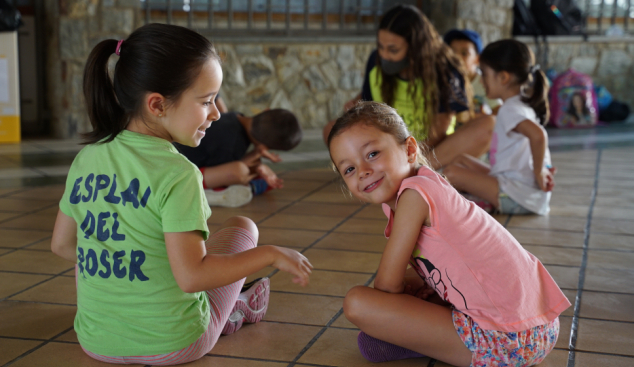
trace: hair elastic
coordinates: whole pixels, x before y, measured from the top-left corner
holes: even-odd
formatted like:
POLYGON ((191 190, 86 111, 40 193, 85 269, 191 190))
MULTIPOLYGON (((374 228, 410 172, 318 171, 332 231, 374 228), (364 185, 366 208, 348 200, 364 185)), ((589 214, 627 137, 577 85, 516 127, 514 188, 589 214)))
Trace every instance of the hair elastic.
POLYGON ((120 55, 121 47, 121 46, 124 41, 125 40, 119 40, 117 45, 116 48, 115 53, 118 57, 120 55))
POLYGON ((531 66, 529 70, 530 75, 531 74, 533 74, 537 71, 540 70, 540 65, 538 64, 534 64, 536 65, 531 66))

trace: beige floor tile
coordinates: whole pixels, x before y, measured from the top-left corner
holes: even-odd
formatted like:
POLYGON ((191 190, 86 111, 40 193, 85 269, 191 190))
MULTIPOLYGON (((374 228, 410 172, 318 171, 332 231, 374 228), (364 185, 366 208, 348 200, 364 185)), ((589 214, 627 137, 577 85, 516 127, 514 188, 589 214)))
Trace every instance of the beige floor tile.
POLYGON ((27 212, 39 210, 48 207, 52 205, 57 206, 55 201, 48 201, 28 199, 10 198, 0 198, 0 211, 17 212, 27 212))
POLYGON ((357 285, 363 285, 370 279, 371 275, 367 274, 348 273, 317 270, 313 270, 310 279, 310 283, 305 287, 300 286, 292 282, 292 275, 280 272, 275 275, 275 279, 271 284, 271 289, 275 291, 281 291, 297 293, 301 293, 344 297, 349 289, 357 285))
POLYGON ((630 323, 621 323, 617 322, 580 319, 579 324, 576 348, 583 351, 591 351, 634 356, 634 348, 631 347, 634 345, 634 324, 630 323))
POLYGON ((79 342, 77 336, 77 335, 73 328, 72 330, 69 331, 61 335, 54 339, 54 340, 59 341, 73 342, 77 343, 79 342))
POLYGON ((48 339, 73 326, 73 323, 76 311, 76 307, 72 306, 17 302, 5 301, 0 302, 0 336, 5 336, 27 338, 48 339))
POLYGON ((634 358, 597 354, 577 352, 575 356, 575 367, 630 367, 634 366, 634 358))
POLYGON ((623 269, 632 269, 634 262, 634 252, 590 250, 588 253, 588 260, 587 264, 588 268, 600 268, 623 269))
POLYGON ((555 179, 556 187, 557 185, 570 186, 589 187, 593 187, 596 179, 592 176, 582 176, 566 174, 556 174, 555 179))
POLYGON ((329 234, 315 245, 314 248, 325 248, 343 250, 364 251, 382 253, 388 240, 381 234, 378 235, 343 233, 334 232, 329 234))
POLYGON ((51 239, 49 238, 50 239, 45 239, 43 240, 24 247, 24 249, 33 250, 47 251, 50 252, 51 250, 51 239))
POLYGON ((323 236, 327 232, 323 231, 315 231, 271 228, 261 227, 259 229, 259 244, 266 245, 274 245, 278 246, 306 248, 323 236))
MULTIPOLYGON (((628 178, 630 179, 622 178, 617 178, 613 179, 608 177, 601 177, 598 183, 599 190, 604 189, 631 189, 634 185, 634 178, 628 178)), ((630 166, 622 170, 631 171, 634 167, 630 166)), ((621 170, 620 168, 616 170, 607 170, 607 172, 613 171, 620 172, 621 170)))
POLYGON ((0 222, 14 218, 19 216, 22 214, 15 212, 0 212, 0 222))
POLYGON ((231 335, 221 337, 216 345, 210 353, 212 355, 241 357, 263 359, 277 361, 292 361, 297 355, 320 330, 322 327, 288 324, 284 324, 269 322, 261 322, 256 324, 243 326, 240 331, 231 335))
POLYGON ((634 236, 628 235, 622 235, 604 234, 591 232, 589 239, 589 249, 613 249, 634 251, 634 236))
POLYGON ((581 266, 581 261, 583 253, 583 249, 566 248, 547 246, 523 245, 525 249, 534 255, 544 264, 546 264, 576 266, 581 266))
POLYGON ((514 228, 508 228, 509 232, 523 245, 542 245, 549 246, 547 245, 560 246, 582 248, 584 244, 584 233, 572 232, 556 231, 536 229, 514 228))
POLYGON ((51 277, 44 275, 26 274, 16 273, 0 272, 0 299, 7 297, 16 293, 22 290, 32 286, 51 277))
POLYGON ((0 228, 23 229, 33 230, 48 231, 52 231, 53 229, 56 217, 52 215, 46 215, 33 214, 27 215, 18 217, 18 218, 6 221, 0 224, 0 228))
POLYGON ((7 247, 16 248, 20 247, 25 246, 51 236, 51 233, 43 232, 37 232, 22 230, 18 230, 0 229, 0 247, 7 247))
POLYGON ((265 218, 270 214, 266 212, 250 212, 240 211, 239 208, 231 208, 229 211, 228 208, 212 208, 212 214, 207 221, 208 224, 221 224, 231 217, 240 216, 248 217, 256 223, 261 220, 265 218))
POLYGON ((306 192, 310 191, 315 190, 325 185, 324 181, 315 181, 303 180, 291 179, 283 177, 284 181, 284 186, 282 190, 297 191, 302 191, 306 192))
POLYGON ((276 190, 272 190, 263 194, 275 200, 290 201, 294 201, 299 199, 307 195, 311 190, 290 190, 278 189, 276 190))
MULTIPOLYGON (((378 364, 367 361, 359 351, 357 342, 358 330, 349 330, 329 328, 311 347, 298 361, 300 363, 306 363, 333 366, 362 367, 376 366, 378 364)), ((412 359, 383 363, 379 364, 386 367, 415 367, 426 366, 429 362, 429 358, 421 358, 417 359, 412 359)))
MULTIPOLYGON (((239 208, 245 212, 264 212, 271 213, 276 211, 288 205, 293 201, 287 201, 280 200, 265 194, 254 197, 251 202, 239 208)), ((214 209, 212 208, 212 214, 214 209)))
POLYGON ((287 293, 271 292, 269 306, 264 320, 269 321, 293 323, 320 326, 325 326, 336 314, 343 306, 343 299, 338 297, 303 295, 287 293))
POLYGON ((634 196, 630 197, 620 196, 612 196, 598 195, 595 201, 595 208, 598 207, 606 208, 607 209, 615 207, 620 208, 627 208, 631 209, 634 208, 634 196))
POLYGON ((294 229, 302 229, 324 231, 329 231, 342 221, 342 218, 335 218, 323 216, 293 215, 287 214, 276 214, 257 225, 260 227, 294 229))
POLYGON ((585 195, 590 196, 593 190, 593 186, 590 185, 580 186, 575 185, 574 183, 564 184, 557 181, 557 177, 555 177, 555 186, 552 192, 553 196, 561 194, 576 195, 585 195))
POLYGON ((566 367, 568 359, 569 352, 567 350, 555 349, 543 360, 545 361, 535 366, 544 367, 566 367))
POLYGON ((631 220, 634 219, 634 208, 607 207, 595 206, 593 210, 593 218, 607 218, 631 220))
POLYGON ((561 316, 559 317, 560 323, 560 331, 558 339, 556 344, 556 348, 568 349, 572 322, 572 317, 561 316))
MULTIPOLYGON (((41 366, 54 367, 103 367, 112 366, 112 364, 97 361, 88 356, 81 348, 79 344, 60 343, 52 342, 45 345, 41 348, 12 364, 12 366, 23 367, 41 366)), ((131 365, 134 366, 143 366, 141 365, 131 365)))
POLYGON ((556 206, 551 204, 550 208, 551 208, 549 215, 554 216, 566 217, 570 217, 587 218, 589 210, 589 206, 583 205, 566 204, 560 205, 562 204, 556 206))
POLYGON ((9 198, 25 199, 34 200, 46 200, 59 202, 62 197, 64 190, 64 185, 50 185, 41 187, 28 189, 12 195, 9 195, 9 198))
POLYGON ((591 224, 591 234, 599 233, 618 234, 630 235, 634 235, 634 220, 619 220, 615 219, 593 218, 591 224))
POLYGON ((16 193, 19 191, 23 190, 23 188, 0 188, 0 196, 10 196, 8 195, 12 193, 16 193))
POLYGON ((577 232, 583 232, 586 224, 586 218, 572 217, 541 216, 534 216, 513 216, 506 228, 516 228, 514 227, 526 228, 570 231, 577 232))
POLYGON ((50 252, 23 250, 18 250, 16 251, 0 257, 0 270, 47 274, 56 274, 73 267, 72 263, 50 252))
POLYGON ((367 206, 354 216, 355 218, 376 219, 385 219, 387 218, 384 213, 382 209, 381 205, 373 204, 367 206))
POLYGON ((76 304, 77 300, 76 287, 74 278, 66 277, 58 277, 39 285, 15 296, 10 298, 11 300, 28 301, 68 304, 76 304))
POLYGON ((620 321, 634 322, 634 295, 628 294, 602 293, 589 291, 583 291, 580 312, 580 317, 611 320, 620 321))
POLYGON ((571 267, 554 265, 544 265, 550 274, 556 282, 559 287, 563 289, 577 289, 578 285, 579 268, 575 267, 571 267))
POLYGON ((328 204, 309 202, 298 202, 285 209, 280 212, 281 214, 300 215, 306 215, 323 216, 343 218, 350 216, 362 206, 359 204, 328 204))
POLYGON ((37 341, 25 340, 14 339, 0 338, 0 365, 4 365, 9 362, 42 343, 41 341, 37 341))
POLYGON ((591 196, 583 195, 576 195, 561 193, 556 194, 558 195, 552 195, 550 203, 551 211, 553 207, 564 205, 576 205, 583 206, 587 209, 585 211, 587 215, 589 206, 591 202, 591 196))
POLYGON ((343 312, 331 326, 336 327, 345 328, 356 329, 358 330, 357 326, 355 325, 347 319, 344 313, 343 312))
POLYGON ((634 199, 634 192, 632 192, 631 188, 627 188, 608 186, 598 186, 598 198, 605 197, 616 197, 623 198, 627 200, 634 199))
POLYGON ((322 169, 317 169, 305 170, 291 171, 284 173, 281 177, 286 180, 286 179, 316 181, 320 181, 322 182, 327 181, 331 181, 339 177, 337 175, 333 170, 326 168, 322 169))
POLYGON ((634 294, 634 269, 613 269, 591 268, 587 268, 585 278, 584 289, 591 290, 624 293, 630 293, 634 294))
POLYGON ((384 234, 384 230, 387 224, 387 219, 363 219, 351 218, 345 222, 334 231, 337 232, 350 233, 369 234, 373 234, 380 235, 384 234))
POLYGON ((303 201, 308 202, 328 203, 341 204, 363 204, 359 199, 354 198, 349 194, 345 194, 341 192, 331 192, 327 190, 323 190, 312 194, 303 199, 303 201))
POLYGON ((577 291, 568 289, 563 289, 562 291, 568 299, 571 304, 571 306, 566 309, 561 315, 566 316, 571 316, 571 318, 574 314, 574 308, 577 291))
POLYGON ((183 367, 253 367, 284 367, 288 365, 288 363, 272 362, 268 362, 264 361, 233 358, 219 357, 207 355, 196 361, 181 365, 183 367))
POLYGON ((374 273, 377 269, 382 255, 377 253, 357 252, 334 250, 316 249, 312 248, 303 253, 311 262, 315 269, 326 270, 334 270, 356 272, 374 273))

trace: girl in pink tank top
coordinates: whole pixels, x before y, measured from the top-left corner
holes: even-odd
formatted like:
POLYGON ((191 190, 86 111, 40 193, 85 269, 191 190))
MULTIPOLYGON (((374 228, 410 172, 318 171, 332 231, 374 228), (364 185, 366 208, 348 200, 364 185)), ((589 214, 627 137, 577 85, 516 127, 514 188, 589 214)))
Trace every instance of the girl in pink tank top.
POLYGON ((331 160, 352 194, 365 202, 382 204, 389 221, 384 233, 388 239, 374 283, 374 288, 359 286, 349 290, 344 302, 344 311, 347 318, 361 329, 358 340, 361 354, 373 362, 428 356, 456 366, 530 366, 541 362, 554 347, 559 333, 559 315, 571 304, 538 259, 524 249, 504 227, 472 202, 465 199, 441 176, 429 168, 415 139, 411 136, 401 118, 393 108, 376 102, 361 102, 337 120, 328 138, 331 160))

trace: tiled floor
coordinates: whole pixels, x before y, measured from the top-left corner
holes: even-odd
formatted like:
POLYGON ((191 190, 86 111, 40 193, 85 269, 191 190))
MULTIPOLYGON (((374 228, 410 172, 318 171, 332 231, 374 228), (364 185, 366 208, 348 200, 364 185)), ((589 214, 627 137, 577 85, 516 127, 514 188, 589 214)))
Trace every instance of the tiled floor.
MULTIPOLYGON (((295 152, 284 154, 285 163, 275 166, 285 181, 285 188, 256 198, 247 206, 236 209, 214 208, 209 223, 212 230, 227 217, 239 214, 251 217, 260 226, 260 243, 291 247, 303 252, 315 266, 310 285, 304 289, 291 282, 291 277, 268 268, 251 277, 269 275, 273 281, 269 310, 263 322, 246 326, 236 334, 221 338, 211 353, 190 366, 370 366, 359 353, 356 344, 357 329, 341 314, 345 292, 354 285, 371 284, 386 241, 382 235, 385 220, 378 206, 364 205, 343 195, 339 182, 327 164, 327 153, 319 139, 319 132, 313 130, 295 152)), ((497 217, 525 247, 544 263, 574 305, 561 316, 561 332, 557 347, 541 366, 634 366, 634 221, 634 130, 630 124, 610 129, 551 133, 553 160, 559 170, 549 216, 501 216, 497 217)), ((81 351, 73 330, 76 299, 72 264, 50 253, 50 237, 65 175, 78 148, 75 142, 31 141, 16 145, 0 145, 0 366, 100 366, 105 364, 92 360, 81 351)), ((448 366, 426 358, 384 364, 380 366, 448 366)))

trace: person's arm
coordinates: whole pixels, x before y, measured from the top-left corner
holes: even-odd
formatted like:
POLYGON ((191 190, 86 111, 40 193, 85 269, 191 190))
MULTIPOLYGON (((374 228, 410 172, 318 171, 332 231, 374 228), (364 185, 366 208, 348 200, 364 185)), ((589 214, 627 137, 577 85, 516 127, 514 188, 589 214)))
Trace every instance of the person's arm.
POLYGON ((77 245, 77 225, 74 219, 66 215, 60 210, 58 210, 58 214, 56 220, 51 241, 51 249, 53 253, 69 261, 76 263, 77 259, 76 251, 77 245))
POLYGON ((547 192, 552 190, 554 186, 554 180, 553 173, 549 170, 544 168, 543 166, 546 149, 548 144, 548 140, 546 132, 541 127, 529 120, 524 120, 517 125, 513 130, 527 137, 529 140, 530 147, 533 160, 533 169, 535 178, 539 188, 543 191, 547 192))
POLYGON ((304 256, 296 251, 286 248, 274 246, 260 246, 247 251, 229 255, 208 254, 200 231, 165 233, 166 248, 171 268, 178 286, 185 292, 189 293, 218 288, 235 282, 268 266, 293 274, 293 282, 303 286, 307 285, 312 266, 304 256))
POLYGON ((389 293, 403 293, 405 289, 405 284, 404 282, 407 265, 420 233, 422 227, 425 223, 429 215, 429 207, 426 201, 415 190, 407 189, 401 194, 396 211, 394 215, 394 220, 391 234, 382 256, 376 278, 375 277, 374 288, 389 293))
POLYGON ((450 112, 445 112, 441 113, 437 113, 430 127, 428 136, 424 143, 431 149, 443 141, 447 136, 446 132, 450 125, 451 121, 455 114, 456 113, 450 112))

